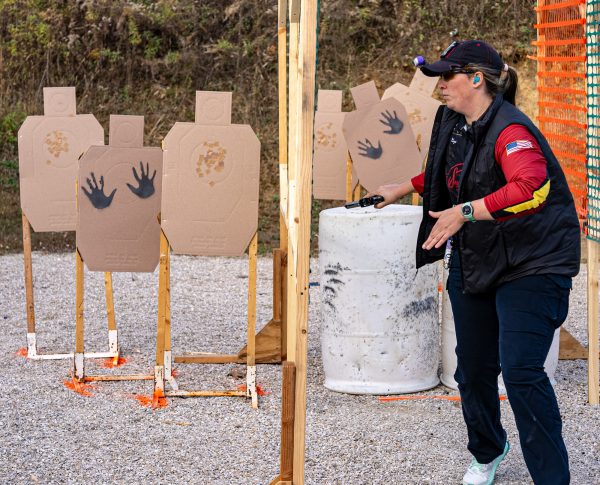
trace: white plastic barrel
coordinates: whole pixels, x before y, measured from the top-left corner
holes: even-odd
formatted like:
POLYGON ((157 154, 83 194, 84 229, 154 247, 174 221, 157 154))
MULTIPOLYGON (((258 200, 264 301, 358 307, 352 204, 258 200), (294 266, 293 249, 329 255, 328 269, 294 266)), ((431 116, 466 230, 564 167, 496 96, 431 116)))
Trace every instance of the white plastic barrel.
MULTIPOLYGON (((455 351, 456 343, 456 336, 453 317, 450 300, 447 292, 445 288, 445 277, 442 305, 442 371, 440 377, 441 382, 446 386, 458 390, 458 386, 454 378, 454 374, 457 366, 457 359, 455 351)), ((560 327, 555 332, 549 352, 544 364, 544 368, 553 386, 556 384, 555 375, 559 357, 560 327)), ((506 392, 501 374, 498 381, 500 394, 506 392)))
MULTIPOLYGON (((446 386, 453 389, 458 389, 458 385, 454 378, 454 374, 457 367, 457 359, 455 350, 456 344, 456 336, 453 315, 448 293, 446 290, 446 281, 443 277, 442 306, 442 321, 441 330, 442 334, 441 341, 442 367, 440 378, 441 382, 446 386)), ((446 277, 448 272, 444 271, 446 277)))
POLYGON ((439 349, 438 298, 437 291, 438 265, 428 265, 415 271, 415 252, 418 229, 422 216, 422 208, 414 206, 391 205, 379 210, 369 207, 348 210, 342 207, 320 212, 319 233, 319 258, 320 284, 323 294, 321 343, 326 387, 335 391, 357 394, 389 394, 413 392, 428 389, 438 384, 439 349))

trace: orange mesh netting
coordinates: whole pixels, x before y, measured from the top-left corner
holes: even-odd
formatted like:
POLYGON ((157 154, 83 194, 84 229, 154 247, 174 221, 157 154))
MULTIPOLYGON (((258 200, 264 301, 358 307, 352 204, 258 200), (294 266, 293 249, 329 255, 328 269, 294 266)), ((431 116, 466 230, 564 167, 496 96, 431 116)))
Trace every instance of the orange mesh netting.
POLYGON ((533 42, 537 49, 538 73, 539 115, 537 119, 540 129, 549 142, 565 173, 576 207, 580 220, 585 220, 587 213, 586 159, 586 131, 587 127, 586 88, 586 23, 585 0, 539 0, 535 9, 537 14, 537 22, 534 26, 538 34, 537 41, 533 42))

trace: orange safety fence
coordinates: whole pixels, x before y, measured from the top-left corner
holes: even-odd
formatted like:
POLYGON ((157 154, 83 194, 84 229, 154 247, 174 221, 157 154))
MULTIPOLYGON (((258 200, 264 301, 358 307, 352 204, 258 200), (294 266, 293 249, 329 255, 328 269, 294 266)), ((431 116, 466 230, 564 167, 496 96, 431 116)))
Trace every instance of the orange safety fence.
POLYGON ((532 43, 537 49, 536 55, 530 57, 538 62, 537 76, 538 80, 538 113, 537 122, 563 169, 574 198, 578 215, 583 226, 587 216, 586 139, 587 127, 586 68, 586 0, 538 0, 536 8, 537 21, 534 26, 537 31, 537 40, 532 43))

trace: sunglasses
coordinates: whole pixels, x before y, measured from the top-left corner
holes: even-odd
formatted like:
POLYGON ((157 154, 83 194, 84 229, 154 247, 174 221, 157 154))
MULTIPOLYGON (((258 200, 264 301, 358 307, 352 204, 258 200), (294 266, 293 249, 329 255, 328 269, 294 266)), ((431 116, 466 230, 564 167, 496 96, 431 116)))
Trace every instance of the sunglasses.
POLYGON ((474 71, 463 69, 456 69, 456 68, 449 71, 442 73, 440 76, 441 79, 446 82, 449 81, 454 78, 456 74, 462 73, 467 74, 472 74, 474 71))

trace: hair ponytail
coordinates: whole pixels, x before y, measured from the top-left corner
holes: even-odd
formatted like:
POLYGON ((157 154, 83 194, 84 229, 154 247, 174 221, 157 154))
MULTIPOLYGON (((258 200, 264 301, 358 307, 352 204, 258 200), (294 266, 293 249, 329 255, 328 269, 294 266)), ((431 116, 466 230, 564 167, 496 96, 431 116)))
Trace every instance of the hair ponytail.
POLYGON ((500 78, 501 82, 503 79, 503 88, 502 93, 505 100, 514 105, 516 105, 515 101, 518 84, 518 75, 516 70, 512 67, 508 65, 508 71, 505 73, 503 72, 500 78))

